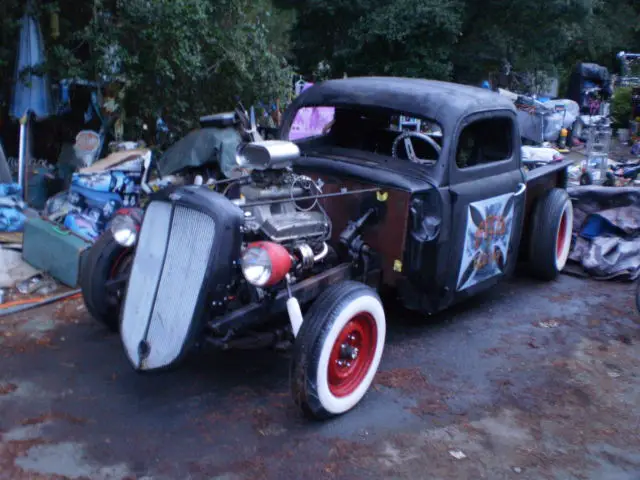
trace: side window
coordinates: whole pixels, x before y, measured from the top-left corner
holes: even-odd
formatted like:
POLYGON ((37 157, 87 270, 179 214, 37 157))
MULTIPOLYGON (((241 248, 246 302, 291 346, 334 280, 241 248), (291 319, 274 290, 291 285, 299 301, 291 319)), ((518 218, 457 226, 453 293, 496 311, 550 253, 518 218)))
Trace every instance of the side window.
POLYGON ((502 161, 510 158, 512 154, 512 139, 513 125, 511 119, 502 117, 478 120, 466 126, 460 135, 456 155, 456 163, 459 169, 463 169, 479 165, 502 161))

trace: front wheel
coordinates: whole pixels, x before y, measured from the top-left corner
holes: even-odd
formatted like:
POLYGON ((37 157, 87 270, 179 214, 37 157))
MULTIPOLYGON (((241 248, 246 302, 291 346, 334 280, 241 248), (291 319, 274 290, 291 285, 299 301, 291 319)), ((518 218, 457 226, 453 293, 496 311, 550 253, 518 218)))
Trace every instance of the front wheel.
POLYGON ((91 247, 82 265, 80 276, 80 285, 86 308, 93 317, 112 331, 117 331, 119 327, 118 318, 122 299, 121 288, 114 287, 107 288, 108 282, 126 274, 130 268, 133 255, 133 248, 126 248, 116 242, 109 228, 103 233, 91 247))
POLYGON ((379 366, 383 351, 386 333, 386 321, 383 307, 379 297, 373 289, 361 283, 349 281, 329 287, 317 298, 307 313, 295 342, 291 367, 291 388, 294 401, 305 414, 313 418, 321 419, 345 413, 357 405, 368 391, 379 366))

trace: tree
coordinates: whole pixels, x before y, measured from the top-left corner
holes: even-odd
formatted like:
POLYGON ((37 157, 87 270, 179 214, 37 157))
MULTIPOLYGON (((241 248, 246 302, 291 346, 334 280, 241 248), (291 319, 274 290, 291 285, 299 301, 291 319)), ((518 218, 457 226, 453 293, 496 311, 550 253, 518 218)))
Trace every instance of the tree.
POLYGON ((559 74, 569 71, 577 60, 600 62, 611 68, 616 51, 622 49, 640 51, 640 28, 634 20, 640 16, 640 4, 635 0, 398 0, 391 2, 376 0, 303 0, 299 2, 279 0, 289 6, 297 6, 298 21, 292 33, 294 61, 303 74, 311 74, 318 62, 327 61, 335 76, 362 74, 405 75, 432 78, 450 78, 463 83, 477 83, 508 62, 514 71, 559 74))
MULTIPOLYGON (((120 63, 118 72, 126 78, 127 91, 136 93, 127 96, 126 107, 128 113, 144 119, 152 119, 160 113, 180 131, 191 127, 199 116, 216 110, 232 108, 236 100, 241 99, 250 104, 260 99, 274 99, 284 94, 290 82, 290 73, 282 54, 282 45, 270 44, 270 27, 278 22, 268 0, 257 2, 246 0, 154 0, 119 0, 113 15, 103 15, 93 33, 94 44, 104 59, 107 52, 120 63)), ((105 63, 99 65, 99 72, 109 72, 109 65, 105 63)))
POLYGON ((591 37, 595 26, 600 20, 598 14, 603 5, 602 0, 548 0, 543 2, 534 0, 481 0, 477 2, 468 1, 465 18, 464 32, 455 58, 457 78, 468 81, 477 81, 489 71, 499 69, 503 62, 508 62, 516 72, 543 72, 556 74, 571 51, 591 37))
MULTIPOLYGON (((577 61, 591 61, 615 68, 615 54, 620 50, 640 52, 640 5, 637 0, 353 0, 94 0, 85 3, 74 0, 36 0, 48 49, 48 70, 53 82, 72 77, 90 80, 121 78, 125 86, 123 103, 130 126, 145 123, 152 127, 159 113, 180 132, 192 127, 200 115, 231 108, 238 98, 249 104, 286 99, 291 86, 291 63, 305 76, 318 78, 363 75, 397 75, 444 79, 476 84, 508 61, 514 71, 566 74, 577 61), (52 39, 48 18, 51 12, 59 13, 60 35, 52 39)), ((18 21, 23 12, 23 1, 5 0, 0 3, 0 79, 5 107, 12 87, 18 21)))
MULTIPOLYGON (((129 126, 144 123, 152 127, 158 114, 180 132, 191 128, 201 115, 233 107, 238 99, 250 105, 259 100, 270 102, 287 94, 291 80, 291 73, 285 57, 288 47, 287 22, 291 24, 291 13, 274 10, 270 0, 95 0, 90 2, 59 1, 40 4, 43 21, 47 11, 59 11, 61 35, 56 39, 48 38, 48 72, 54 82, 66 78, 108 81, 116 80, 124 85, 123 103, 129 126)), ((22 13, 6 12, 18 18, 22 13)), ((0 56, 0 69, 4 65, 0 56)))
POLYGON ((321 62, 327 62, 334 74, 365 75, 375 74, 450 78, 452 70, 451 55, 458 38, 464 3, 457 0, 398 0, 391 2, 380 0, 303 0, 298 6, 298 22, 293 30, 294 50, 297 65, 302 72, 309 73, 321 62))

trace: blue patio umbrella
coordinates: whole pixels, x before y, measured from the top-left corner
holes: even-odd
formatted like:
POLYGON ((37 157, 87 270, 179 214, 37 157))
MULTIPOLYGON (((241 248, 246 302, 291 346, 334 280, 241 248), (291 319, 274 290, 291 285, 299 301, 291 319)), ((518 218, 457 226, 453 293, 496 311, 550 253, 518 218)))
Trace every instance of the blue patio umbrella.
POLYGON ((39 23, 33 13, 32 2, 28 1, 26 11, 20 22, 20 29, 15 72, 15 88, 13 94, 10 115, 20 121, 20 136, 18 181, 25 193, 26 189, 27 158, 30 154, 29 127, 31 116, 37 120, 42 120, 53 114, 53 104, 51 95, 49 79, 47 75, 40 75, 30 70, 41 66, 46 61, 43 37, 39 23))

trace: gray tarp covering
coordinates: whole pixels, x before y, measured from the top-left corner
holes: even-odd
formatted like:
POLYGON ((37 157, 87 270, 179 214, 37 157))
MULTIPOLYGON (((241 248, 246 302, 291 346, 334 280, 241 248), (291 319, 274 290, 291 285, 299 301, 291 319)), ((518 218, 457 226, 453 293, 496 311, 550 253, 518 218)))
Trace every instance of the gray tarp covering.
POLYGON ((236 166, 235 159, 237 147, 241 141, 240 135, 233 127, 221 129, 217 128, 204 128, 192 131, 169 148, 158 161, 158 168, 163 176, 175 174, 186 168, 197 168, 209 163, 219 163, 222 173, 229 179, 233 174, 232 170, 236 166))
POLYGON ((574 230, 576 240, 569 258, 580 265, 584 271, 593 278, 604 279, 617 278, 623 280, 634 280, 640 277, 640 188, 621 188, 591 186, 568 188, 574 207, 574 230))

